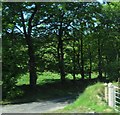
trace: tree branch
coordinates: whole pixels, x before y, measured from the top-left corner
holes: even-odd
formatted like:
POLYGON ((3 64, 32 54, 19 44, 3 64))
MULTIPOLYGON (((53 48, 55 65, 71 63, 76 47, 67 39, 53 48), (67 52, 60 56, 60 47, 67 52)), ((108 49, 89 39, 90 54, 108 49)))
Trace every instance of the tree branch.
POLYGON ((27 38, 27 34, 25 24, 24 15, 23 17, 23 12, 21 10, 21 19, 23 27, 23 31, 24 31, 25 38, 27 38))
POLYGON ((28 34, 31 34, 32 28, 32 24, 31 26, 32 22, 32 21, 37 11, 37 5, 35 3, 35 6, 34 11, 29 19, 28 26, 28 34))
POLYGON ((23 33, 21 29, 19 27, 15 26, 16 30, 17 29, 22 33, 23 33))

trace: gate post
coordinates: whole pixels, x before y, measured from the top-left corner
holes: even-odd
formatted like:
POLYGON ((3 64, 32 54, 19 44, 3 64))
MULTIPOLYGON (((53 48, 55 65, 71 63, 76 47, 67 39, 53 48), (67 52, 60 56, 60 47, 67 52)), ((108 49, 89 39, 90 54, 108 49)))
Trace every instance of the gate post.
POLYGON ((105 101, 108 102, 108 84, 106 83, 104 84, 105 88, 105 101))
POLYGON ((111 107, 115 107, 115 89, 113 85, 111 84, 113 83, 109 83, 108 86, 108 105, 111 107))

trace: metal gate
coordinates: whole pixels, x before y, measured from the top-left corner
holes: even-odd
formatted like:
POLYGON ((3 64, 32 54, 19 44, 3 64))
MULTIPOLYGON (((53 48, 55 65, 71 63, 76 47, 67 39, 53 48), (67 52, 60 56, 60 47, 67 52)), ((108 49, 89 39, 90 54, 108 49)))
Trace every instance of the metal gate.
POLYGON ((119 112, 120 112, 120 88, 115 86, 114 85, 115 91, 114 89, 115 93, 114 91, 115 95, 115 110, 119 112))

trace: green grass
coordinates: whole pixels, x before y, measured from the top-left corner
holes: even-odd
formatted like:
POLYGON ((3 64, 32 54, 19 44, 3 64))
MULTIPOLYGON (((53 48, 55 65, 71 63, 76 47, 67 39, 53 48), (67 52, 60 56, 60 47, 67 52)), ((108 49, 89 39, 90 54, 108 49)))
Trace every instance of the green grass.
POLYGON ((83 92, 85 93, 80 94, 80 95, 74 103, 69 105, 63 109, 61 110, 55 111, 57 112, 61 112, 59 113, 64 112, 62 113, 71 112, 77 113, 82 112, 99 112, 110 113, 115 111, 109 107, 108 106, 105 102, 103 96, 104 96, 103 91, 104 93, 104 85, 100 83, 97 83, 97 84, 89 86, 90 87, 87 87, 85 91, 83 92))
MULTIPOLYGON (((41 84, 50 83, 56 81, 60 81, 60 74, 51 72, 41 72, 43 73, 39 72, 36 74, 38 75, 37 84, 41 84)), ((23 74, 18 77, 18 80, 16 85, 18 85, 19 86, 25 84, 23 85, 28 85, 29 83, 29 73, 25 73, 27 74, 23 74)), ((72 80, 73 78, 74 77, 70 74, 67 74, 66 77, 66 79, 72 80)), ((92 73, 92 78, 96 78, 98 74, 96 73, 92 73)), ((81 75, 79 74, 75 76, 77 77, 76 78, 77 80, 81 78, 81 75)))
MULTIPOLYGON (((58 80, 60 79, 60 75, 57 73, 48 72, 44 72, 42 73, 38 72, 37 75, 38 75, 37 84, 42 84, 49 83, 53 81, 58 80)), ((18 81, 17 82, 18 87, 20 85, 24 85, 22 84, 27 85, 29 84, 29 73, 25 73, 27 74, 24 74, 20 76, 19 77, 18 81)))

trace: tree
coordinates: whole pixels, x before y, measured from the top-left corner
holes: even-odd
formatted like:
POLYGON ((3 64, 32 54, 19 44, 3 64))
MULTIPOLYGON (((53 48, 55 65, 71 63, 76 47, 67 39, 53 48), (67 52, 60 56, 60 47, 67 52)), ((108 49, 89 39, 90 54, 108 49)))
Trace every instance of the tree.
MULTIPOLYGON (((43 22, 46 20, 41 16, 37 14, 39 11, 39 6, 47 8, 45 6, 40 3, 36 4, 37 3, 3 3, 3 23, 4 31, 7 32, 11 33, 11 32, 24 35, 25 40, 28 47, 28 57, 29 55, 28 66, 29 64, 28 68, 30 75, 30 86, 33 87, 36 85, 37 76, 36 71, 36 64, 35 60, 34 47, 32 39, 33 39, 36 28, 36 26, 41 24, 43 22), (12 18, 4 19, 7 18, 8 13, 12 18), (42 22, 41 23, 40 17, 42 20, 42 22), (11 27, 8 25, 12 25, 11 27), (6 28, 7 27, 9 28, 6 28)), ((41 15, 42 15, 44 11, 45 10, 41 11, 41 15)), ((38 37, 38 32, 37 35, 38 37)))
POLYGON ((24 37, 25 35, 26 42, 28 46, 28 50, 29 60, 29 66, 30 80, 30 86, 33 87, 36 85, 37 76, 36 71, 35 57, 33 47, 31 36, 32 28, 32 22, 36 13, 37 13, 37 9, 38 9, 37 5, 35 3, 35 7, 32 14, 31 15, 31 16, 28 21, 28 28, 26 32, 26 28, 25 21, 23 11, 20 11, 21 15, 21 19, 24 32, 24 37))
POLYGON ((105 38, 106 38, 105 42, 104 51, 105 51, 104 53, 106 56, 106 63, 105 70, 107 74, 107 77, 109 77, 109 79, 113 79, 116 80, 120 74, 119 69, 120 71, 119 65, 120 61, 119 63, 120 45, 117 44, 120 44, 119 33, 119 23, 118 19, 119 17, 119 13, 117 12, 120 12, 119 8, 120 4, 118 3, 108 3, 104 5, 103 9, 103 13, 106 20, 104 21, 105 31, 107 33, 105 38))
MULTIPOLYGON (((15 55, 18 55, 18 49, 22 55, 23 54, 16 44, 15 39, 20 39, 19 44, 21 47, 24 41, 24 48, 25 48, 24 52, 27 52, 27 55, 23 56, 25 58, 24 63, 22 57, 18 56, 21 61, 21 65, 28 66, 28 70, 30 74, 30 86, 33 87, 36 85, 37 77, 36 71, 44 72, 42 71, 52 71, 59 72, 61 77, 60 78, 63 83, 65 80, 66 74, 73 74, 73 80, 77 79, 76 78, 76 74, 80 74, 83 81, 87 77, 92 78, 92 72, 97 72, 100 80, 104 78, 104 72, 106 77, 112 75, 109 73, 117 73, 116 76, 120 75, 119 74, 119 67, 117 63, 119 64, 120 50, 119 41, 120 43, 119 36, 119 30, 120 32, 119 23, 119 4, 111 3, 104 5, 97 2, 95 3, 82 2, 76 3, 50 3, 3 3, 3 36, 4 40, 7 36, 7 40, 4 42, 13 49, 5 50, 6 53, 4 57, 6 58, 8 53, 9 54, 12 52, 16 52, 15 55), (14 44, 12 48, 11 42, 14 44), (113 72, 110 69, 114 68, 113 72)), ((13 68, 19 68, 20 63, 16 61, 16 57, 14 60, 15 64, 13 68)), ((4 67, 8 68, 7 63, 4 63, 4 67)), ((17 77, 17 74, 13 75, 17 77)), ((28 71, 25 69, 26 73, 28 71)))

